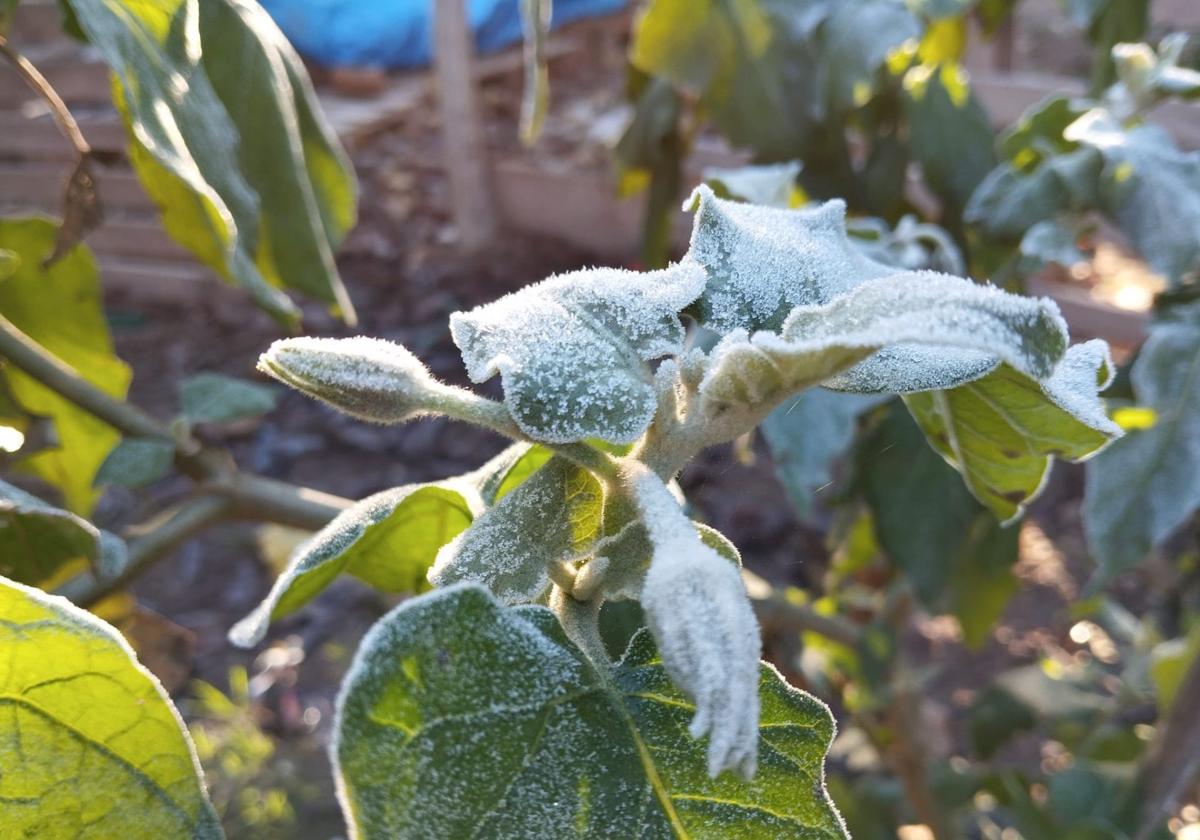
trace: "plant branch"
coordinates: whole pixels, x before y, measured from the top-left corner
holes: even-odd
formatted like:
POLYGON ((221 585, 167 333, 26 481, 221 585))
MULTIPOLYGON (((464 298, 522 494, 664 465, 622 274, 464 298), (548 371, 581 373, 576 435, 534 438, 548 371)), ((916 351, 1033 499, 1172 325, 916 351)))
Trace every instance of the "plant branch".
POLYGON ((821 614, 809 606, 792 602, 782 593, 765 580, 751 571, 743 569, 742 576, 756 613, 763 623, 783 624, 806 632, 812 632, 851 648, 855 647, 862 641, 862 633, 858 627, 845 619, 821 614))
POLYGON ((1147 840, 1162 826, 1200 774, 1200 656, 1192 660, 1169 711, 1139 772, 1139 795, 1143 798, 1142 817, 1135 840, 1147 840))
POLYGON ((225 496, 198 495, 136 527, 134 535, 128 542, 129 552, 127 564, 118 575, 101 581, 89 580, 84 576, 69 581, 59 592, 86 609, 104 598, 124 588, 144 571, 160 559, 166 556, 188 539, 209 526, 229 516, 233 508, 233 501, 225 496))
POLYGON ((45 101, 64 135, 72 145, 80 159, 91 155, 91 148, 67 106, 49 82, 31 62, 8 44, 7 38, 0 34, 0 52, 13 66, 28 86, 45 101))

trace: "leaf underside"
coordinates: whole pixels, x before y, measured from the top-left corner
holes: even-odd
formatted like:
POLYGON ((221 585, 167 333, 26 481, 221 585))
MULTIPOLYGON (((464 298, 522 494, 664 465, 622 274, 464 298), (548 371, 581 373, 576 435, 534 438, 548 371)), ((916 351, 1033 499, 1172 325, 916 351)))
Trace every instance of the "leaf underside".
POLYGON ((824 790, 822 763, 833 733, 833 718, 818 700, 787 686, 769 665, 761 668, 760 691, 763 706, 758 776, 749 784, 726 773, 713 781, 706 773, 704 743, 692 740, 685 729, 694 709, 670 683, 644 630, 634 638, 623 661, 608 675, 599 674, 565 637, 553 614, 541 607, 504 608, 479 587, 455 586, 404 604, 376 625, 363 644, 340 695, 334 758, 343 808, 356 836, 369 839, 401 836, 519 838, 605 837, 618 838, 839 838, 847 836, 824 790))
POLYGON ((0 646, 5 652, 0 678, 0 814, 5 836, 49 838, 167 837, 206 840, 223 836, 214 811, 206 798, 196 757, 187 732, 160 684, 136 659, 118 631, 62 599, 0 578, 0 646))

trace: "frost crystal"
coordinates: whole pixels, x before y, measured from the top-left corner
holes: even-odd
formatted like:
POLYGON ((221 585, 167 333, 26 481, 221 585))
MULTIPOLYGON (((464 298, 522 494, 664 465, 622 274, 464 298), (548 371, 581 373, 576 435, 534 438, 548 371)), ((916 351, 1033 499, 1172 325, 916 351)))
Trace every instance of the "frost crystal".
POLYGON ((684 206, 697 208, 688 257, 705 266, 709 281, 698 304, 701 323, 715 331, 778 329, 795 306, 827 303, 863 281, 894 272, 893 268, 865 258, 845 235, 845 203, 837 199, 812 208, 792 210, 750 205, 717 198, 708 186, 698 186, 684 206))
POLYGON ((1016 296, 951 276, 911 271, 867 282, 825 306, 796 307, 779 333, 760 332, 751 337, 739 329, 724 338, 713 351, 710 366, 699 389, 710 413, 717 413, 730 405, 774 404, 790 394, 824 381, 834 387, 854 381, 854 368, 842 379, 831 379, 882 348, 888 348, 883 363, 888 365, 887 390, 904 393, 968 381, 990 370, 1000 359, 1034 378, 1048 377, 1067 348, 1067 330, 1054 302, 1016 296), (904 350, 907 344, 931 344, 931 349, 915 357, 904 350), (967 350, 965 361, 957 352, 967 350), (914 357, 929 364, 914 363, 914 357))
POLYGON ((758 665, 761 648, 759 629, 737 566, 705 544, 665 485, 647 470, 632 478, 633 496, 653 543, 653 557, 642 588, 641 601, 668 674, 684 694, 695 703, 696 713, 688 729, 696 739, 709 735, 708 772, 714 778, 724 769, 736 769, 748 780, 756 770, 759 716, 758 665))
POLYGON ((381 339, 360 336, 347 339, 301 337, 278 340, 259 358, 258 369, 283 382, 356 418, 376 423, 400 423, 418 416, 429 409, 431 395, 440 385, 417 358, 403 346, 381 339))
POLYGON ((590 269, 556 276, 465 313, 451 315, 451 331, 472 380, 480 383, 499 373, 503 380, 506 406, 522 430, 534 438, 551 442, 571 442, 594 436, 616 442, 632 442, 647 428, 653 416, 656 402, 647 361, 680 352, 685 333, 677 315, 702 292, 705 276, 702 267, 687 261, 663 270, 643 273, 609 268, 590 269))

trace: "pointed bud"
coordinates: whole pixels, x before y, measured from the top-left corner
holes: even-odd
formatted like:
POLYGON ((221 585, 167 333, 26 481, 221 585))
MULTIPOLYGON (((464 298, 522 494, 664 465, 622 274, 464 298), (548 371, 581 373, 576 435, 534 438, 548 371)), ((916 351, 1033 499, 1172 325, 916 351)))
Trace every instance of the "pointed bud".
POLYGON ((697 707, 689 730, 695 738, 708 737, 708 773, 715 778, 724 769, 738 770, 745 779, 754 776, 757 758, 759 709, 758 687, 761 640, 757 622, 737 566, 704 544, 662 481, 648 471, 633 479, 634 498, 654 545, 652 559, 643 584, 641 602, 669 677, 697 707))
POLYGON ((422 362, 403 346, 385 340, 359 336, 346 339, 335 339, 304 337, 278 340, 259 358, 258 369, 279 380, 358 419, 385 424, 401 423, 434 409, 435 397, 444 387, 434 379, 422 362))

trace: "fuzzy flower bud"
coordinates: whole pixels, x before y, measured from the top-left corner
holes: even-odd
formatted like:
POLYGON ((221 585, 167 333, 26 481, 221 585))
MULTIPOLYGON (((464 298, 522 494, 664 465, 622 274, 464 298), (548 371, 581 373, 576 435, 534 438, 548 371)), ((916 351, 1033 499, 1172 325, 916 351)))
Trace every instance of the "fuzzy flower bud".
POLYGON ((634 497, 654 546, 651 563, 643 584, 641 602, 668 675, 697 708, 688 731, 697 739, 708 735, 708 773, 714 778, 723 770, 732 768, 748 779, 754 775, 757 759, 759 710, 758 686, 761 639, 754 613, 737 567, 704 543, 659 477, 647 472, 633 478, 634 497))
POLYGON ((402 423, 433 409, 436 396, 444 387, 434 379, 422 362, 403 346, 385 340, 361 336, 345 339, 302 337, 277 340, 259 358, 258 369, 278 380, 358 419, 385 424, 402 423))

